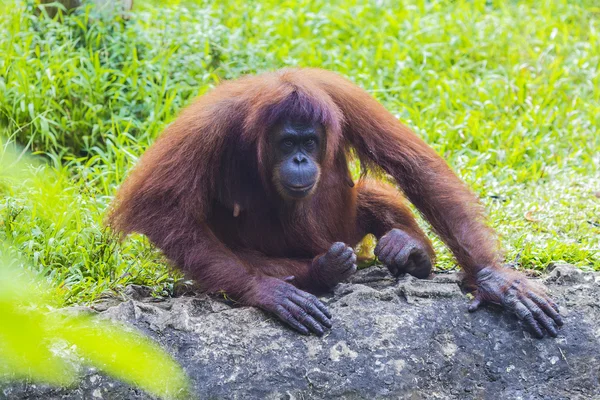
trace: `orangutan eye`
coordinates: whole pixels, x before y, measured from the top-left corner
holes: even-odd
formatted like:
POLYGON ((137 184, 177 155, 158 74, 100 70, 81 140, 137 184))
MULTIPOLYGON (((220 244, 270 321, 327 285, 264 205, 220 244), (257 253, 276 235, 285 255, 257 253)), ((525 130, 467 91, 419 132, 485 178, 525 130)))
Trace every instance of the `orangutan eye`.
POLYGON ((289 140, 284 140, 283 142, 283 146, 289 148, 293 146, 293 142, 292 141, 288 139, 289 140))
POLYGON ((315 146, 316 142, 314 139, 309 139, 305 141, 304 145, 308 148, 313 148, 315 146))

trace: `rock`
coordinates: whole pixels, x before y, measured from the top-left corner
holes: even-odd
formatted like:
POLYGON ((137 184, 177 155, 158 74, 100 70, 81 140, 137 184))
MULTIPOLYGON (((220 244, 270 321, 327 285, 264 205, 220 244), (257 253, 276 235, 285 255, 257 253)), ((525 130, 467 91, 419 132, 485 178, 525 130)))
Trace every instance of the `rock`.
MULTIPOLYGON (((108 308, 98 315, 133 324, 156 340, 179 360, 189 375, 199 398, 256 399, 304 399, 333 398, 356 399, 393 398, 426 399, 581 399, 600 398, 600 274, 581 271, 567 265, 557 265, 544 281, 562 308, 566 322, 557 338, 533 339, 514 316, 495 307, 487 307, 472 314, 467 313, 468 300, 459 287, 457 273, 439 274, 431 280, 418 280, 408 276, 395 281, 379 266, 358 272, 348 283, 340 284, 330 296, 323 298, 334 316, 334 328, 322 338, 301 336, 283 326, 275 319, 256 309, 245 307, 232 308, 215 298, 199 295, 169 299, 160 302, 138 296, 145 291, 135 287, 129 291, 137 297, 108 308)), ((27 383, 0 384, 0 398, 19 399, 150 399, 148 395, 90 369, 77 388, 61 389, 27 383)))
POLYGON ((150 297, 152 293, 152 289, 146 286, 137 285, 135 284, 131 284, 125 288, 124 292, 124 296, 136 300, 140 300, 144 298, 150 297))

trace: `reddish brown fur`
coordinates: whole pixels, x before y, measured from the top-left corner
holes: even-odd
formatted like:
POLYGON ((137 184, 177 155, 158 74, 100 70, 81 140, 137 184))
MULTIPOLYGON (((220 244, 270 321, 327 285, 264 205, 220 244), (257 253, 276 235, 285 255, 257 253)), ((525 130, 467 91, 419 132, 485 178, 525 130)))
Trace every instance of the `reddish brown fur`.
POLYGON ((333 242, 340 241, 354 245, 368 232, 380 236, 393 227, 403 229, 422 242, 433 257, 431 245, 414 220, 400 193, 391 187, 364 179, 354 187, 349 186, 348 154, 353 150, 366 170, 383 170, 395 179, 406 196, 423 214, 452 251, 469 277, 485 266, 498 266, 499 254, 493 232, 485 225, 481 207, 474 196, 434 151, 366 92, 345 79, 331 72, 315 69, 289 69, 224 83, 189 106, 148 150, 119 191, 109 217, 110 226, 125 234, 134 231, 145 234, 175 263, 210 291, 223 290, 249 304, 253 304, 256 279, 263 275, 278 277, 295 276, 297 287, 314 292, 326 290, 311 278, 309 266, 312 259, 326 251, 333 242), (297 202, 284 201, 277 193, 272 181, 272 163, 268 145, 270 128, 285 116, 301 117, 320 123, 326 128, 326 148, 322 157, 320 182, 312 196, 297 202), (238 218, 234 216, 234 209, 240 209, 238 218))

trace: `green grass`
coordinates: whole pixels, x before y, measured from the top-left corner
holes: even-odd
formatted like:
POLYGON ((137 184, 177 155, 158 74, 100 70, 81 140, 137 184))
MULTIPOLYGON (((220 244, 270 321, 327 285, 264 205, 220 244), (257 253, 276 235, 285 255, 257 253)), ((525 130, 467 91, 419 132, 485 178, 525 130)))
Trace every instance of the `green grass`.
MULTIPOLYGON (((46 158, 46 178, 30 178, 0 186, 0 238, 10 239, 56 287, 67 303, 91 301, 107 291, 118 291, 129 282, 152 286, 158 295, 167 295, 180 275, 169 271, 160 255, 137 235, 121 245, 102 226, 103 214, 117 186, 138 157, 182 107, 223 79, 288 66, 316 66, 338 71, 366 89, 435 148, 480 197, 489 211, 490 223, 499 231, 508 262, 518 261, 521 268, 543 270, 552 261, 567 261, 584 268, 600 269, 600 199, 593 194, 600 191, 600 8, 595 1, 436 1, 364 2, 348 1, 229 1, 137 3, 130 20, 89 17, 89 12, 66 18, 64 23, 36 17, 24 2, 6 8, 0 20, 0 128, 7 136, 46 158)), ((440 270, 455 267, 447 250, 436 240, 440 270)))

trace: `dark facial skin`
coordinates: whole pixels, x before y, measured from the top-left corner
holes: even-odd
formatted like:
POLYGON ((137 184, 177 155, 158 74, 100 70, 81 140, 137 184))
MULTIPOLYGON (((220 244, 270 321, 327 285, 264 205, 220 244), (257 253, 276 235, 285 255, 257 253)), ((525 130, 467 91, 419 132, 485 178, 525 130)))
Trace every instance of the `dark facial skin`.
POLYGON ((298 121, 286 120, 273 132, 273 139, 274 153, 276 158, 275 163, 274 183, 283 197, 293 199, 301 199, 311 194, 318 184, 320 172, 319 161, 324 140, 324 131, 321 125, 298 121))

